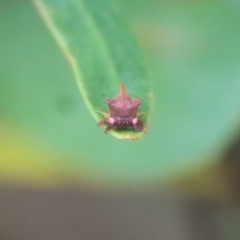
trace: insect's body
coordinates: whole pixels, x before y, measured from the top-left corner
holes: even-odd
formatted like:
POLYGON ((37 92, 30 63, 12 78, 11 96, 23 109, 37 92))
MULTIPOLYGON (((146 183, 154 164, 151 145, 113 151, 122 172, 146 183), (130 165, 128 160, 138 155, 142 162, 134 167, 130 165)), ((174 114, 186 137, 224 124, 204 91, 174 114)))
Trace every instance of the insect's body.
POLYGON ((105 116, 105 119, 99 122, 98 125, 106 125, 106 127, 105 132, 106 132, 112 129, 119 130, 124 130, 143 131, 144 127, 144 123, 140 120, 138 118, 139 114, 137 113, 139 105, 143 102, 142 101, 141 99, 132 98, 127 95, 125 87, 123 83, 121 83, 120 86, 120 94, 118 97, 112 98, 105 100, 109 108, 109 113, 105 113, 99 112, 105 116))

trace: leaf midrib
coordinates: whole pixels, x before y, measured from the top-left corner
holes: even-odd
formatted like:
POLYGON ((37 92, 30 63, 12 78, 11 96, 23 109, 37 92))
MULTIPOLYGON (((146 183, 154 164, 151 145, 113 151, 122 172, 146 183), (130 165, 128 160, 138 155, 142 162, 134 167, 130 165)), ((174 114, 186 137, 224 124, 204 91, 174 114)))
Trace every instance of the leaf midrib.
POLYGON ((82 12, 82 16, 84 16, 84 18, 89 25, 88 24, 89 28, 90 29, 94 30, 90 32, 96 37, 94 38, 99 40, 95 41, 98 43, 99 47, 99 48, 104 55, 105 56, 104 59, 106 59, 111 68, 108 68, 111 76, 112 76, 111 80, 115 80, 116 84, 120 81, 118 81, 118 76, 116 68, 114 64, 109 50, 107 46, 107 41, 104 39, 106 39, 102 33, 100 29, 97 25, 96 21, 93 16, 91 16, 90 12, 84 3, 83 0, 75 0, 76 5, 78 6, 78 10, 81 12, 82 12), (85 8, 85 12, 84 10, 85 8))

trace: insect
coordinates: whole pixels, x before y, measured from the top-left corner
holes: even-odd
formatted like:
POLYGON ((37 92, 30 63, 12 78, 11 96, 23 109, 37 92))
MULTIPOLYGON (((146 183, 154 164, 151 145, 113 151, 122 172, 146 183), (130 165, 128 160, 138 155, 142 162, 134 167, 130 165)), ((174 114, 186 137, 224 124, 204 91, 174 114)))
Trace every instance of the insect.
POLYGON ((144 129, 144 122, 139 119, 138 117, 145 113, 142 113, 138 114, 138 109, 139 105, 144 101, 140 100, 142 99, 132 98, 127 95, 126 89, 123 83, 120 83, 120 92, 119 96, 112 98, 106 99, 105 102, 108 106, 109 109, 109 113, 98 111, 97 112, 101 114, 105 117, 105 119, 98 122, 98 126, 106 125, 105 132, 106 134, 110 129, 120 130, 132 130, 138 132, 145 132, 144 129))

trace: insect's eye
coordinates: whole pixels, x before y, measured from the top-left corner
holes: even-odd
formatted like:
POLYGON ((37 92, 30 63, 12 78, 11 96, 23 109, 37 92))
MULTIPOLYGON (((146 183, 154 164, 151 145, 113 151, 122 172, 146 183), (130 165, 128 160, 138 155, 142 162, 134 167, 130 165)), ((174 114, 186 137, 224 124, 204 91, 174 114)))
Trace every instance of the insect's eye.
POLYGON ((136 125, 138 121, 138 118, 134 118, 132 121, 133 125, 136 125))
POLYGON ((108 121, 109 123, 113 125, 115 121, 114 118, 110 117, 109 116, 108 121))

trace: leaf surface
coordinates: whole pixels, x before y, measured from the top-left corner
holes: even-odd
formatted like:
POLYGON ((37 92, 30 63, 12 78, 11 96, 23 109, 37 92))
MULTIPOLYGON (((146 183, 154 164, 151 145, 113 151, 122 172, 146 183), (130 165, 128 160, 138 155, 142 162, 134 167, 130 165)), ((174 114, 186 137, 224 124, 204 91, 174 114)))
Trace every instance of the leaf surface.
MULTIPOLYGON (((103 100, 119 95, 119 85, 122 81, 126 86, 129 95, 133 97, 143 99, 143 103, 140 108, 142 112, 149 113, 151 98, 149 79, 141 54, 139 47, 135 39, 115 8, 112 1, 104 0, 93 1, 85 0, 34 0, 36 5, 47 25, 59 44, 71 66, 81 93, 86 104, 91 113, 96 120, 100 120, 100 116, 96 111, 108 111, 107 107, 103 100)), ((124 131, 110 131, 115 136, 122 139, 136 139, 142 136, 144 132, 124 131)), ((143 120, 148 122, 148 113, 143 120)))

